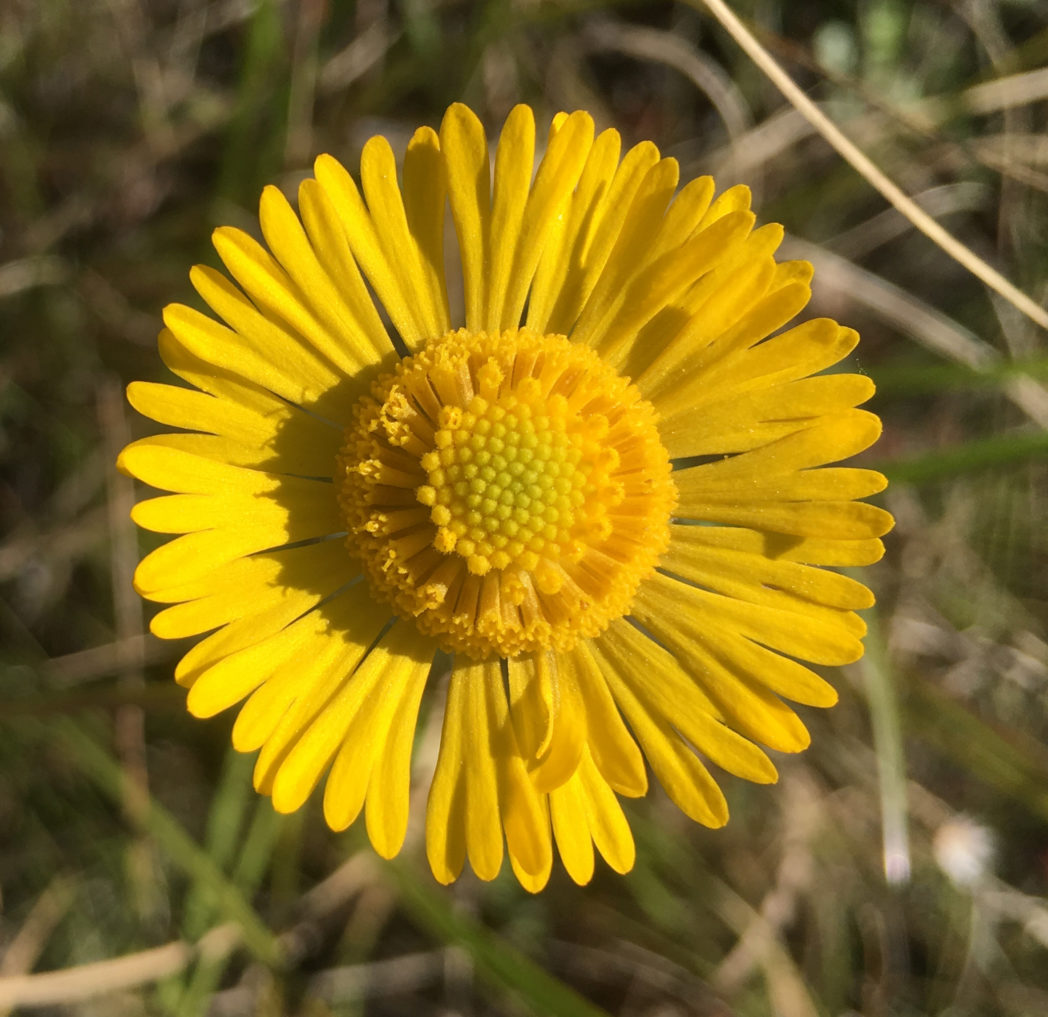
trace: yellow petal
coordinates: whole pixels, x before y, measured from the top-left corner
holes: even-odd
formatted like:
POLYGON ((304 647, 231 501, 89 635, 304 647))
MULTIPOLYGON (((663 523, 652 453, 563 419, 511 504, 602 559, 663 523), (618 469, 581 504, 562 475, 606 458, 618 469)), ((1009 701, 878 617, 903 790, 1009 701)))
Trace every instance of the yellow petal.
POLYGON ((675 159, 663 159, 647 168, 638 185, 633 185, 629 203, 608 217, 608 228, 599 235, 600 246, 594 245, 595 261, 603 263, 584 305, 579 308, 579 319, 568 334, 581 341, 600 323, 611 319, 617 306, 621 306, 624 288, 648 265, 643 253, 647 251, 657 234, 662 217, 675 191, 679 177, 679 167, 675 159))
POLYGON ((605 359, 615 362, 625 355, 641 327, 658 313, 673 305, 701 276, 710 271, 731 247, 742 239, 752 226, 753 218, 750 213, 739 213, 723 219, 707 230, 689 239, 679 248, 650 263, 643 261, 621 280, 619 288, 613 293, 603 293, 603 279, 572 333, 572 339, 593 345, 605 359))
MULTIPOLYGON (((351 588, 313 611, 304 621, 313 625, 314 639, 307 658, 291 660, 266 683, 278 688, 268 718, 254 717, 256 734, 266 731, 254 772, 256 789, 269 795, 280 766, 303 734, 326 709, 346 676, 352 672, 365 657, 389 620, 389 609, 374 602, 359 586, 351 588)), ((234 738, 245 713, 251 713, 250 700, 245 706, 234 728, 234 738)), ((244 719, 243 736, 248 737, 251 725, 244 719)))
POLYGON ((341 312, 349 320, 352 331, 351 341, 361 346, 360 356, 369 362, 387 357, 393 352, 393 344, 354 258, 334 204, 316 179, 307 177, 299 186, 298 201, 302 223, 317 258, 330 278, 337 282, 341 312))
POLYGON ((700 531, 720 528, 675 526, 672 531, 671 545, 661 560, 663 568, 706 588, 727 592, 727 587, 717 586, 722 581, 762 590, 772 588, 811 602, 848 610, 859 610, 873 606, 873 596, 865 586, 846 576, 786 560, 776 560, 763 554, 737 548, 723 547, 700 531))
POLYGON ((538 653, 507 661, 511 721, 515 728, 516 740, 524 759, 532 765, 548 750, 552 737, 552 728, 554 720, 555 670, 549 654, 538 653))
POLYGON ((217 398, 202 391, 160 383, 134 381, 127 386, 128 401, 140 413, 158 422, 187 430, 225 436, 243 442, 255 441, 268 442, 275 433, 294 421, 296 426, 311 428, 316 435, 339 434, 334 428, 297 411, 287 403, 260 389, 254 389, 255 405, 249 406, 230 398, 217 398))
POLYGON ((154 616, 150 624, 151 631, 162 638, 181 638, 210 630, 244 616, 261 614, 288 598, 306 596, 319 590, 316 600, 349 581, 357 571, 354 563, 325 542, 304 547, 269 552, 231 562, 200 577, 196 581, 153 594, 152 598, 176 604, 154 616))
POLYGON ((348 375, 378 363, 381 353, 364 337, 367 318, 363 323, 344 298, 341 278, 336 283, 318 257, 301 222, 280 190, 270 185, 264 189, 260 203, 260 225, 268 246, 296 289, 288 292, 293 300, 303 303, 309 308, 312 317, 288 317, 288 309, 281 309, 279 313, 306 336, 329 361, 348 375))
POLYGON ((680 246, 683 241, 702 231, 702 223, 709 209, 715 190, 715 185, 712 176, 704 176, 690 180, 677 194, 668 209, 657 236, 648 255, 653 260, 660 255, 680 246))
POLYGON ((708 691, 716 704, 720 699, 699 676, 690 677, 672 655, 624 620, 619 619, 598 640, 600 652, 613 667, 604 674, 617 700, 632 703, 634 710, 643 710, 658 724, 667 724, 675 728, 705 757, 728 772, 758 783, 768 783, 776 780, 776 770, 762 750, 721 723, 722 708, 708 708, 708 691))
POLYGON ((498 774, 492 750, 486 684, 501 686, 498 663, 484 664, 456 665, 452 672, 445 707, 444 729, 427 812, 427 854, 436 878, 442 882, 453 880, 461 869, 460 856, 468 855, 473 871, 483 880, 493 879, 502 865, 503 841, 498 801, 498 774))
MULTIPOLYGON (((738 387, 750 379, 761 378, 764 384, 783 383, 808 376, 837 363, 855 348, 859 337, 854 330, 841 327, 831 319, 820 318, 807 321, 750 348, 704 365, 703 375, 713 384, 738 387)), ((767 298, 770 304, 783 299, 783 295, 798 291, 795 283, 771 294, 767 298)), ((740 328, 748 326, 746 321, 740 328)))
MULTIPOLYGON (((397 331, 408 345, 414 346, 427 336, 420 330, 410 294, 405 292, 402 286, 401 268, 384 248, 382 238, 350 174, 339 162, 329 155, 320 155, 314 165, 315 176, 334 210, 354 257, 377 294, 397 331)), ((404 273, 410 277, 411 269, 409 265, 404 273)), ((395 176, 390 186, 396 188, 395 176)))
POLYGON ((577 767, 584 748, 586 733, 586 719, 581 695, 572 669, 560 669, 557 654, 545 653, 508 661, 513 723, 517 731, 524 733, 518 741, 533 782, 538 791, 548 791, 566 782, 577 767))
POLYGON ((799 662, 775 652, 745 637, 727 632, 721 632, 716 641, 716 650, 725 667, 734 674, 744 675, 749 683, 762 685, 776 695, 809 706, 825 708, 835 705, 838 699, 837 692, 829 683, 799 662))
POLYGON ((465 709, 466 691, 462 670, 452 674, 445 701, 443 723, 438 757, 427 800, 425 841, 427 858, 435 878, 445 886, 459 877, 466 858, 466 782, 463 732, 468 720, 465 709))
POLYGON ((135 409, 160 423, 206 433, 158 435, 153 440, 193 454, 239 466, 263 467, 276 472, 289 472, 311 476, 331 476, 342 436, 338 430, 274 397, 271 413, 256 413, 237 403, 185 388, 155 383, 133 382, 128 388, 128 400, 135 409))
POLYGON ((615 791, 630 797, 639 797, 647 791, 647 777, 642 754, 625 725, 611 695, 606 682, 589 655, 573 651, 558 655, 558 670, 578 687, 586 724, 586 738, 589 751, 601 775, 615 791))
MULTIPOLYGON (((294 408, 307 403, 276 395, 278 388, 269 389, 247 377, 235 360, 227 368, 216 364, 207 344, 198 347, 203 355, 199 355, 165 327, 158 336, 158 350, 164 363, 173 373, 204 393, 264 416, 277 404, 296 404, 294 408)), ((348 421, 348 407, 336 405, 330 393, 317 391, 311 398, 310 411, 314 418, 321 417, 316 422, 340 432, 348 421)), ((249 369, 253 359, 249 350, 247 358, 249 369)))
MULTIPOLYGON (((338 387, 347 385, 344 377, 315 357, 266 341, 263 350, 257 350, 240 335, 199 312, 182 305, 174 304, 164 308, 164 320, 170 334, 161 337, 161 351, 166 363, 177 373, 181 373, 173 364, 187 361, 207 364, 232 377, 241 378, 254 385, 273 392, 296 405, 339 423, 348 423, 349 409, 335 393, 338 387)), ((198 387, 211 392, 210 384, 202 379, 198 387)), ((198 373, 188 379, 197 384, 198 373)))
MULTIPOLYGON (((310 621, 299 621, 252 645, 228 655, 197 675, 189 690, 187 705, 190 713, 199 718, 211 717, 240 701, 278 672, 284 663, 302 654, 313 650, 318 636, 310 621)), ((319 659, 311 655, 312 661, 319 659)))
POLYGON ((488 229, 491 213, 491 188, 487 141, 483 126, 473 112, 461 103, 454 103, 447 111, 440 127, 440 145, 446 167, 449 203, 458 238, 462 265, 465 301, 466 329, 479 332, 484 329, 486 294, 486 256, 488 229))
POLYGON ((540 259, 529 299, 527 326, 535 331, 568 334, 598 281, 612 251, 635 195, 659 157, 658 151, 652 143, 645 142, 633 148, 618 162, 621 140, 616 130, 602 132, 593 146, 579 183, 561 223, 557 223, 540 259))
POLYGON ((877 539, 847 540, 822 539, 817 537, 798 538, 739 527, 697 526, 678 524, 671 528, 671 541, 756 555, 779 561, 818 565, 841 566, 855 566, 872 564, 880 560, 884 551, 882 542, 877 539))
POLYGON ((509 853, 511 864, 514 874, 525 891, 536 895, 547 885, 552 869, 552 857, 548 868, 534 875, 523 870, 510 849, 509 853))
POLYGON ((324 537, 338 531, 342 525, 333 507, 319 501, 301 505, 306 511, 300 515, 278 511, 268 518, 247 522, 243 525, 201 531, 178 537, 153 551, 141 561, 134 574, 135 589, 147 598, 159 592, 197 579, 207 572, 246 555, 291 543, 324 537))
POLYGON ((433 645, 399 620, 360 666, 338 702, 328 712, 342 720, 340 735, 331 742, 334 759, 325 787, 323 805, 326 822, 333 830, 343 830, 355 821, 367 801, 367 829, 374 845, 384 857, 392 857, 400 848, 406 827, 406 802, 409 792, 411 747, 419 702, 432 659, 433 645), (380 784, 388 777, 388 787, 380 784))
MULTIPOLYGON (((288 673, 291 697, 301 708, 307 703, 303 693, 312 676, 323 681, 333 660, 342 662, 360 657, 377 633, 377 629, 388 617, 388 611, 372 603, 364 584, 358 584, 265 639, 223 657, 200 674, 191 687, 188 699, 189 710, 197 716, 211 716, 241 699, 273 674, 288 673)), ((234 743, 243 751, 260 745, 249 732, 251 718, 243 719, 243 711, 234 730, 234 743)), ((281 710, 273 713, 288 721, 281 710)))
POLYGON ((508 701, 501 683, 492 682, 485 686, 492 749, 496 762, 500 819, 505 832, 507 850, 515 871, 529 875, 528 886, 538 879, 545 883, 552 866, 552 848, 548 815, 535 783, 529 776, 519 749, 509 715, 508 701))
MULTIPOLYGON (((364 360, 351 356, 349 345, 337 339, 343 327, 332 311, 318 312, 318 306, 324 299, 326 277, 311 253, 309 263, 296 266, 296 273, 308 289, 303 290, 281 265, 264 247, 243 231, 232 227, 220 227, 214 231, 212 238, 215 248, 230 274, 263 314, 252 314, 248 302, 220 274, 198 266, 193 275, 194 284, 217 313, 254 322, 249 326, 230 323, 243 336, 252 340, 265 334, 265 349, 280 345, 299 356, 314 349, 317 360, 345 375, 351 375, 371 360, 369 351, 363 348, 364 360)), ((266 187, 261 200, 261 221, 266 238, 289 262, 293 260, 291 252, 311 250, 301 226, 283 195, 274 187, 266 187)))
POLYGON ((725 386, 722 394, 715 398, 698 399, 686 410, 660 414, 659 430, 671 458, 748 451, 814 425, 819 417, 837 415, 866 401, 873 395, 874 385, 865 375, 835 374, 804 379, 770 387, 758 387, 754 381, 747 387, 725 386))
POLYGON ((596 847, 610 867, 619 874, 624 874, 632 869, 635 862, 636 852, 633 837, 620 805, 608 784, 604 781, 591 760, 587 758, 583 760, 578 773, 590 832, 596 847))
POLYGON ((297 306, 299 295, 281 288, 293 285, 262 247, 241 231, 227 228, 214 236, 215 244, 236 270, 233 274, 251 294, 252 289, 275 294, 261 309, 221 272, 208 266, 196 265, 190 270, 190 281, 205 302, 237 334, 240 344, 291 375, 297 373, 324 387, 331 385, 342 369, 295 327, 314 327, 304 311, 289 316, 298 319, 294 324, 281 316, 275 308, 297 306))
MULTIPOLYGON (((367 787, 373 766, 384 750, 394 718, 406 694, 417 702, 424 680, 429 668, 429 659, 415 660, 402 654, 403 649, 412 649, 426 642, 402 622, 389 629, 351 674, 335 676, 337 685, 311 719, 303 722, 298 736, 272 764, 272 796, 274 808, 281 812, 294 812, 306 801, 329 764, 349 748, 354 754, 354 766, 341 766, 341 774, 332 769, 329 783, 348 777, 367 787)), ((407 789, 399 779, 387 789, 391 796, 407 795, 407 789)))
MULTIPOLYGON (((404 198, 398 185, 395 157, 385 137, 377 136, 367 142, 361 154, 361 181, 370 214, 390 271, 396 276, 397 289, 414 324, 414 333, 401 334, 412 348, 421 340, 441 335, 450 328, 447 307, 447 297, 432 264, 424 255, 408 221, 404 198)), ((425 194, 435 198, 431 185, 427 183, 425 194)))
POLYGON ((377 853, 386 858, 393 858, 399 851, 407 831, 410 797, 411 756, 421 699, 432 664, 434 648, 431 640, 416 633, 409 624, 398 621, 389 638, 396 634, 395 646, 397 655, 396 680, 399 684, 396 706, 389 723, 383 746, 373 765, 366 807, 366 821, 369 838, 377 853))
MULTIPOLYGON (((727 821, 727 806, 723 795, 706 769, 670 724, 655 718, 641 707, 627 685, 616 691, 616 698, 639 742, 656 776, 671 799, 690 818, 707 826, 720 827, 727 821)), ((601 640, 592 640, 585 650, 593 654, 598 665, 606 675, 614 671, 616 664, 604 656, 601 640)))
POLYGON ((762 448, 684 471, 674 478, 678 483, 686 481, 718 486, 751 481, 755 478, 772 474, 778 476, 796 470, 804 470, 850 457, 872 445, 880 435, 881 423, 875 415, 858 408, 829 417, 822 418, 815 423, 762 448))
POLYGON ((515 325, 519 319, 502 324, 503 309, 514 268, 514 258, 527 202, 534 162, 535 134, 534 118, 530 107, 519 103, 510 112, 504 124, 496 151, 491 216, 486 248, 485 274, 486 280, 483 327, 488 330, 497 330, 515 325))
MULTIPOLYGON (((659 614, 666 608, 664 600, 649 593, 654 584, 648 584, 635 601, 634 615, 676 658, 714 702, 719 713, 731 727, 750 738, 779 751, 796 752, 808 746, 809 738, 804 726, 790 708, 761 685, 761 677, 732 666, 732 651, 738 638, 758 640, 781 652, 788 652, 793 647, 782 631, 772 633, 765 617, 741 632, 736 624, 740 611, 733 618, 711 616, 700 625, 694 617, 686 617, 681 608, 683 597, 675 595, 679 616, 671 620, 659 614)), ((814 642, 812 628, 804 626, 805 631, 791 641, 794 645, 814 642)), ((824 654, 825 646, 820 646, 810 655, 824 654)), ((689 613, 695 606, 688 604, 689 613)))
POLYGON ((823 538, 844 541, 858 541, 888 533, 894 524, 892 516, 884 510, 866 503, 849 501, 791 502, 779 504, 710 502, 692 500, 678 508, 680 515, 688 518, 762 530, 772 533, 804 538, 823 538))
POLYGON ((409 143, 404 157, 403 174, 403 190, 405 211, 410 231, 418 246, 422 273, 426 276, 426 289, 435 295, 434 304, 441 309, 440 320, 450 323, 444 261, 444 227, 447 186, 446 174, 437 134, 430 127, 419 127, 409 143))
POLYGON ((683 350, 685 341, 692 343, 693 355, 688 362, 691 377, 714 371, 715 367, 738 356, 787 323, 807 305, 811 296, 810 286, 797 280, 777 287, 777 266, 770 251, 761 249, 776 244, 781 236, 781 226, 769 234, 767 226, 753 232, 745 242, 737 246, 718 271, 702 281, 689 296, 689 309, 693 316, 687 337, 682 336, 662 361, 669 367, 668 359, 683 350))
POLYGON ((699 227, 704 228, 721 218, 738 211, 749 211, 751 202, 751 190, 745 185, 736 185, 721 193, 712 204, 699 227))
POLYGON ((162 533, 187 533, 226 527, 232 518, 238 527, 243 526, 269 531, 270 547, 284 543, 287 539, 289 516, 299 517, 303 512, 326 521, 330 519, 328 501, 330 497, 330 486, 312 482, 310 486, 292 483, 272 493, 215 495, 179 494, 139 501, 132 509, 131 518, 142 528, 162 533))
POLYGON ((327 574, 319 570, 314 580, 305 589, 289 588, 272 603, 261 597, 257 606, 252 612, 236 618, 189 649, 176 666, 175 679, 182 686, 191 687, 202 673, 227 656, 269 638, 303 615, 325 597, 332 594, 345 584, 345 577, 335 570, 327 574))
POLYGON ((601 776, 590 756, 586 753, 577 772, 568 783, 550 794, 550 805, 558 851, 568 874, 577 884, 584 885, 591 880, 594 870, 594 844, 614 871, 621 873, 629 871, 635 862, 635 847, 629 826, 614 793, 601 776))
POLYGON ((574 882, 580 885, 587 885, 592 878, 595 864, 592 838, 589 829, 586 802, 580 777, 574 776, 571 780, 550 793, 550 807, 553 831, 559 854, 565 869, 574 882))
MULTIPOLYGON (((299 709, 297 700, 292 709, 299 716, 289 725, 295 732, 282 740, 280 751, 268 754, 268 765, 256 768, 256 786, 269 790, 276 812, 287 813, 296 811, 308 798, 340 749, 350 744, 355 751, 353 774, 366 788, 373 760, 379 749, 396 702, 394 691, 386 686, 387 680, 396 687, 398 675, 391 668, 391 654, 384 639, 356 664, 345 667, 339 657, 337 669, 325 660, 318 684, 322 690, 309 709, 299 709)), ((308 688, 308 676, 302 683, 303 689, 308 688)))
POLYGON ((234 493, 247 497, 269 494, 280 488, 281 479, 278 475, 200 458, 167 444, 163 436, 142 438, 127 446, 119 455, 117 464, 122 471, 156 488, 184 494, 205 494, 234 493))
POLYGON ((862 655, 861 635, 865 633, 865 626, 855 613, 813 605, 799 604, 786 609, 785 602, 773 600, 762 603, 744 601, 699 589, 657 573, 653 578, 642 586, 637 597, 637 617, 649 618, 656 608, 670 614, 664 625, 690 632, 704 626, 704 632, 711 633, 721 626, 795 657, 818 664, 837 665, 854 662, 862 655))
POLYGON ((337 531, 340 523, 333 511, 319 503, 303 503, 301 513, 290 513, 276 505, 268 513, 261 511, 241 519, 237 525, 202 530, 177 537, 148 554, 140 563, 134 574, 135 589, 144 597, 162 599, 163 591, 198 579, 209 571, 247 555, 292 543, 325 537, 337 531))
MULTIPOLYGON (((582 111, 570 115, 551 141, 539 166, 528 197, 513 254, 513 260, 504 295, 500 301, 497 291, 492 290, 490 316, 497 319, 501 328, 515 327, 519 323, 533 278, 540 258, 552 232, 563 217, 583 168, 593 140, 593 122, 591 117, 582 111)), ((492 228, 497 238, 497 222, 493 219, 492 228)))
MULTIPOLYGON (((465 837, 469 861, 478 878, 491 881, 498 873, 503 859, 503 840, 498 798, 498 772, 492 741, 496 729, 491 724, 489 687, 502 689, 497 661, 482 664, 456 665, 452 673, 451 683, 461 682, 464 688, 462 706, 465 722, 462 728, 462 757, 464 762, 467 799, 465 822, 465 837)), ((453 704, 449 689, 448 710, 453 704)))

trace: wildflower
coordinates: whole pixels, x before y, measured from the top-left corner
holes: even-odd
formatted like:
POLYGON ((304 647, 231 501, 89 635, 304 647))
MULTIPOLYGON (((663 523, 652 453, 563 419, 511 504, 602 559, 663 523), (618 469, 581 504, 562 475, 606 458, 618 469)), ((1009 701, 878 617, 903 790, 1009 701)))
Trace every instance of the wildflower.
POLYGON ((940 868, 956 886, 971 889, 993 874, 993 865, 996 853, 994 832, 966 815, 957 815, 949 818, 937 829, 932 841, 932 854, 940 868))
POLYGON ((815 566, 857 566, 877 560, 890 516, 857 500, 882 490, 884 477, 867 470, 823 466, 862 451, 879 435, 878 418, 857 408, 874 390, 865 376, 818 373, 849 354, 857 334, 823 318, 777 333, 809 300, 810 265, 775 261, 781 226, 755 228, 746 187, 715 193, 707 176, 678 189, 678 164, 644 142, 621 156, 618 132, 595 133, 586 112, 556 116, 535 177, 533 113, 519 105, 504 123, 492 170, 482 124, 464 105, 453 105, 437 133, 421 127, 408 145, 400 178, 387 140, 372 137, 360 157, 361 191, 341 164, 325 154, 298 192, 298 216, 276 188, 264 190, 259 219, 268 250, 237 229, 218 228, 213 242, 230 276, 198 265, 190 279, 216 317, 177 304, 167 308, 159 352, 188 387, 133 382, 128 399, 144 415, 181 431, 135 441, 120 456, 123 470, 171 494, 138 503, 132 516, 143 528, 180 535, 143 559, 134 578, 141 595, 168 605, 151 622, 161 638, 205 635, 176 667, 192 713, 206 718, 244 700, 232 732, 237 750, 258 752, 254 785, 283 813, 299 808, 324 776, 323 813, 337 831, 365 812, 368 835, 380 855, 395 856, 406 835, 413 736, 425 689, 450 656, 441 741, 426 812, 426 851, 437 880, 454 881, 468 859, 479 878, 493 879, 507 854, 520 883, 534 892, 549 879, 554 842, 569 876, 583 884, 593 876, 595 847, 617 872, 632 867, 635 847, 617 796, 643 796, 649 768, 684 813, 713 828, 727 821, 726 803, 706 763, 752 781, 774 782, 777 771, 761 747, 792 753, 808 745, 807 730, 784 700, 829 707, 836 693, 805 664, 839 665, 859 658, 869 591, 853 579, 815 566), (446 204, 457 235, 464 315, 452 314, 443 254, 446 204))

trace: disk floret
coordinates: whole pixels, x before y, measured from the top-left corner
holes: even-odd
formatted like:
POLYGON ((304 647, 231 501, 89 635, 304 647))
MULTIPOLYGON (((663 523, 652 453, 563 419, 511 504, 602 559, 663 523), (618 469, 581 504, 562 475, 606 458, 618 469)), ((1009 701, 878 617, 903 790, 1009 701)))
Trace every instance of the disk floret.
POLYGON ((658 436, 653 409, 627 380, 618 376, 589 349, 556 336, 516 329, 494 334, 457 331, 434 341, 375 384, 371 397, 360 402, 339 458, 337 479, 350 550, 361 559, 374 590, 448 649, 481 660, 544 648, 567 649, 582 637, 595 635, 628 610, 633 595, 666 547, 675 495, 668 458, 658 436))

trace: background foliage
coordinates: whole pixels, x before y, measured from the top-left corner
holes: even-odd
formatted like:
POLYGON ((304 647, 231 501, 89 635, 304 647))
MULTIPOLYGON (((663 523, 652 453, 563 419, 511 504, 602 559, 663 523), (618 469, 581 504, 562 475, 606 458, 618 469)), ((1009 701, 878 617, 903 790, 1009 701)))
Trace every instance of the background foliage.
MULTIPOLYGON (((0 18, 0 1011, 96 1015, 598 1015, 1010 1015, 1048 1014, 1048 731, 1048 407, 1046 335, 910 227, 783 99, 699 4, 616 0, 105 0, 5 0, 0 18), (885 561, 868 574, 879 595, 864 663, 831 675, 843 699, 830 713, 806 712, 815 743, 803 757, 782 759, 779 787, 726 783, 734 818, 722 832, 692 826, 658 794, 628 806, 640 846, 636 871, 624 879, 603 871, 583 890, 559 874, 537 899, 510 878, 439 889, 427 873, 416 828, 399 863, 376 861, 358 830, 331 835, 315 806, 283 818, 250 791, 250 762, 227 749, 230 718, 192 722, 169 675, 182 647, 153 640, 128 581, 142 542, 126 518, 133 490, 111 467, 118 448, 149 428, 123 405, 124 382, 163 376, 154 348, 161 306, 189 298, 188 265, 213 259, 207 236, 220 223, 251 227, 263 183, 293 187, 321 150, 355 164, 363 139, 381 131, 397 144, 460 97, 494 126, 519 99, 536 105, 540 123, 558 109, 584 107, 632 143, 650 137, 690 175, 751 183, 761 217, 786 224, 791 253, 817 263, 814 307, 863 331, 857 366, 878 380, 886 436, 866 458, 896 480, 885 502, 899 520, 885 561)), ((733 8, 848 135, 931 214, 1043 305, 1048 291, 1048 9, 1037 0, 737 0, 733 8)), ((432 725, 417 750, 422 767, 433 755, 432 725)))

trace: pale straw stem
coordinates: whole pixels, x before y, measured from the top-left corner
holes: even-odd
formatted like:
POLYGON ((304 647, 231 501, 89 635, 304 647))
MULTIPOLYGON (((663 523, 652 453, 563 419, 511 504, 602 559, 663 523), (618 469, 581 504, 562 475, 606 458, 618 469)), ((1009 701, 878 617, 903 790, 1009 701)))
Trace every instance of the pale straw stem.
POLYGON ((692 6, 704 6, 798 111, 838 153, 918 229, 958 262, 1042 328, 1048 329, 1048 312, 952 235, 910 198, 853 143, 841 131, 796 84, 771 54, 734 14, 723 0, 686 0, 692 6))

